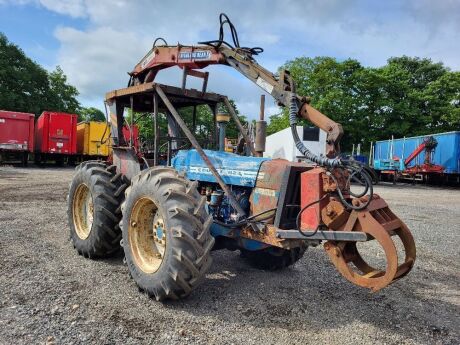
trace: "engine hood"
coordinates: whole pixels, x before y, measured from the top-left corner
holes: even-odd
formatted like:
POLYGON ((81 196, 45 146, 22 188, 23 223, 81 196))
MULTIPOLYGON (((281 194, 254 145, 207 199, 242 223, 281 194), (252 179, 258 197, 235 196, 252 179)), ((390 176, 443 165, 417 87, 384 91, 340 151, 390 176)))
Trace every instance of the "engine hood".
MULTIPOLYGON (((261 164, 265 161, 270 160, 269 158, 241 156, 231 153, 219 151, 204 150, 206 154, 223 179, 226 184, 231 185, 235 185, 247 187, 255 187, 257 177, 261 164)), ((172 165, 177 171, 185 173, 188 179, 193 180, 218 183, 215 178, 197 151, 193 149, 191 150, 180 150, 172 160, 172 165)))

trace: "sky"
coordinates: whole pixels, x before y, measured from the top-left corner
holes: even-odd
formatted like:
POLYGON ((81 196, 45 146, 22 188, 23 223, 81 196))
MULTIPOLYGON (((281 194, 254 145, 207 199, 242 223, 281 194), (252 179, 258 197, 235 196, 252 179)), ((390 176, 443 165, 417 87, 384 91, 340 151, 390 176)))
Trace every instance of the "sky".
MULTIPOLYGON (((199 41, 217 39, 219 29, 218 16, 222 11, 228 15, 238 30, 241 46, 262 46, 266 51, 257 57, 258 63, 274 72, 287 61, 302 56, 331 56, 341 60, 349 58, 356 59, 366 66, 383 66, 389 57, 406 55, 431 58, 435 62, 440 61, 453 70, 460 70, 460 0, 409 0, 405 1, 311 0, 206 0, 17 0, 0 0, 0 29, 10 41, 22 48, 27 55, 47 69, 52 70, 59 64, 71 83, 80 91, 79 100, 83 106, 93 106, 102 109, 105 92, 127 86, 128 74, 151 47, 156 37, 164 37, 169 44, 195 44, 199 41)), ((240 112, 252 119, 258 116, 260 95, 265 92, 225 65, 208 67, 210 74, 207 90, 227 95, 234 100, 240 112)), ((158 73, 157 82, 180 86, 182 73, 177 67, 158 73)), ((267 96, 266 112, 268 116, 279 112, 273 101, 267 96)), ((190 78, 189 87, 200 88, 200 81, 190 78)))

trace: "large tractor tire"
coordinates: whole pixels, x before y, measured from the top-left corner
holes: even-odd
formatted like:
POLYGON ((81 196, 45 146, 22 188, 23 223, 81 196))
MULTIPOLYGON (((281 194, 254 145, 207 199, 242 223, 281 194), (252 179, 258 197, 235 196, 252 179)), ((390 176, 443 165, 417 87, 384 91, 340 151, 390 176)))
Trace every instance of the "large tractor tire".
POLYGON ((302 258, 308 246, 304 245, 304 246, 295 248, 288 250, 280 248, 274 247, 267 248, 262 250, 254 251, 246 250, 241 248, 241 257, 245 259, 247 263, 253 267, 258 269, 274 271, 275 270, 280 270, 287 267, 292 265, 302 258))
POLYGON ((99 161, 86 161, 77 166, 75 175, 70 185, 68 199, 68 220, 70 228, 70 237, 73 245, 80 255, 89 258, 100 258, 109 256, 120 249, 121 232, 119 225, 121 218, 121 203, 124 197, 124 192, 128 185, 126 178, 116 172, 116 166, 108 166, 104 163, 99 161))
POLYGON ((124 203, 122 205, 123 219, 121 224, 125 257, 130 274, 140 289, 159 301, 167 299, 177 299, 185 297, 202 281, 212 262, 210 252, 214 243, 214 239, 210 234, 212 219, 204 210, 205 198, 198 193, 196 182, 192 183, 182 176, 175 169, 168 167, 156 167, 145 170, 133 178, 130 187, 126 190, 124 203))

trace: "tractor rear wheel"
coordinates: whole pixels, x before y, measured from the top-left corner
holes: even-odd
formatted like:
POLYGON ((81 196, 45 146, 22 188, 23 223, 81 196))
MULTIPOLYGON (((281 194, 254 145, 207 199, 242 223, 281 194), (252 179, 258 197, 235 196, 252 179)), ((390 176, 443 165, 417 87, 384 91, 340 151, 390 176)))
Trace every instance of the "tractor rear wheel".
POLYGON ((256 251, 252 251, 241 249, 241 255, 248 263, 250 265, 255 268, 265 270, 279 270, 287 267, 292 265, 302 258, 308 246, 306 244, 305 246, 294 248, 289 250, 275 247, 272 247, 261 250, 256 251))
POLYGON ((77 166, 75 175, 70 185, 68 199, 68 220, 70 228, 70 238, 75 248, 79 254, 89 258, 108 257, 120 248, 121 232, 119 225, 121 218, 121 204, 127 184, 126 179, 120 174, 116 174, 116 166, 108 166, 100 161, 86 161, 77 166))
POLYGON ((155 167, 143 171, 132 179, 131 186, 126 190, 124 202, 122 206, 123 218, 121 225, 123 237, 123 245, 126 261, 130 274, 140 289, 158 300, 185 298, 203 279, 212 261, 210 254, 215 239, 210 235, 210 226, 213 220, 204 210, 205 198, 198 193, 196 182, 192 183, 171 167, 155 167))

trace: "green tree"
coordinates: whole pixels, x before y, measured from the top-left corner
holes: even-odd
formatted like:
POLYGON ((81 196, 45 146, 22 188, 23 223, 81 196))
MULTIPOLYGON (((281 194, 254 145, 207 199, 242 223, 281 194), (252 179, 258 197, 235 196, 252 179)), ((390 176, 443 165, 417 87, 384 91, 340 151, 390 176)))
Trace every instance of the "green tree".
MULTIPOLYGON (((233 118, 230 118, 230 121, 227 126, 226 130, 226 134, 227 138, 234 139, 238 139, 239 135, 239 130, 233 118)), ((233 99, 229 99, 229 101, 233 108, 234 108, 239 120, 243 126, 247 126, 248 124, 248 120, 246 115, 240 114, 236 104, 233 99)), ((228 111, 224 106, 223 111, 228 111)))
MULTIPOLYGON (((196 125, 195 134, 197 138, 212 142, 213 138, 212 136, 214 132, 214 119, 212 111, 210 107, 206 105, 197 106, 196 115, 196 125)), ((226 137, 230 139, 238 139, 239 134, 239 130, 233 118, 230 118, 230 120, 226 127, 226 137)), ((179 112, 190 129, 193 127, 193 107, 179 109, 179 112)), ((230 99, 229 101, 243 126, 247 125, 247 120, 246 116, 240 114, 235 102, 230 99)), ((218 111, 226 113, 229 112, 223 103, 218 104, 218 111)))
POLYGON ((77 112, 78 114, 78 121, 92 121, 105 122, 106 120, 105 114, 100 110, 96 108, 92 107, 88 107, 88 108, 84 107, 80 107, 77 112))
POLYGON ((47 71, 26 56, 22 50, 17 46, 9 42, 7 38, 4 34, 0 33, 0 109, 28 112, 38 114, 47 107, 48 102, 50 98, 50 89, 47 71))
POLYGON ((33 113, 38 115, 45 110, 54 110, 75 113, 79 107, 77 99, 78 93, 77 89, 67 83, 67 79, 61 68, 57 66, 55 71, 49 73, 43 68, 35 62, 26 56, 24 52, 17 46, 9 42, 7 38, 4 34, 0 33, 0 109, 12 110, 33 113))
POLYGON ((433 119, 430 124, 431 126, 435 125, 440 131, 458 130, 460 127, 460 72, 448 72, 427 86, 424 91, 423 95, 426 106, 432 108, 431 115, 433 119))
POLYGON ((384 105, 383 114, 383 134, 387 137, 394 135, 398 137, 410 135, 421 135, 449 130, 458 129, 458 119, 460 87, 458 72, 452 72, 441 63, 433 63, 430 59, 412 58, 405 56, 389 59, 387 64, 378 70, 384 79, 382 96, 384 105))
MULTIPOLYGON (((343 125, 345 133, 343 143, 346 150, 354 143, 363 143, 364 139, 362 134, 365 130, 372 133, 372 125, 375 118, 370 110, 377 102, 379 83, 379 79, 372 69, 365 69, 358 61, 350 59, 340 62, 333 58, 327 57, 321 57, 313 58, 302 57, 288 62, 285 66, 296 81, 298 94, 312 96, 312 105, 335 121, 343 125)), ((289 125, 286 108, 283 114, 273 117, 274 123, 269 125, 269 133, 289 125)))
MULTIPOLYGON (((389 59, 385 66, 378 68, 363 67, 358 61, 350 59, 341 61, 328 57, 307 58, 303 57, 287 62, 285 66, 297 82, 297 94, 312 96, 312 105, 335 121, 341 123, 345 132, 341 147, 346 151, 354 144, 361 143, 364 148, 372 141, 389 138, 393 135, 397 137, 425 134, 458 129, 460 121, 460 79, 459 72, 452 72, 441 63, 434 63, 429 59, 413 58, 404 56, 389 59)), ((285 109, 280 115, 271 116, 268 133, 273 133, 289 126, 287 111, 285 109)))
POLYGON ((288 112, 286 111, 281 112, 281 113, 273 115, 269 117, 269 122, 267 126, 267 135, 270 135, 289 127, 289 121, 288 112))
POLYGON ((78 90, 73 86, 67 83, 67 78, 60 66, 56 66, 56 69, 49 74, 49 80, 51 95, 50 103, 49 104, 50 110, 63 111, 63 112, 76 113, 80 107, 80 105, 76 98, 79 94, 78 90))
MULTIPOLYGON (((191 106, 177 109, 182 118, 188 127, 203 146, 209 148, 213 148, 212 144, 214 139, 213 136, 214 130, 213 132, 214 123, 212 109, 206 105, 200 105, 196 107, 196 115, 195 128, 193 131, 193 107, 191 106)), ((134 123, 138 126, 141 138, 143 142, 151 142, 154 138, 153 118, 151 113, 134 113, 134 123)), ((237 139, 239 131, 234 121, 231 119, 226 129, 226 138, 237 139)), ((166 137, 168 130, 166 115, 160 113, 158 121, 159 125, 160 137, 166 137)), ((240 114, 234 101, 230 99, 230 102, 234 108, 242 124, 246 125, 247 121, 245 116, 240 114)), ((131 110, 127 109, 126 121, 131 124, 131 110)), ((223 104, 219 104, 219 111, 228 111, 223 104)), ((160 145, 164 143, 166 139, 162 139, 160 145)))

